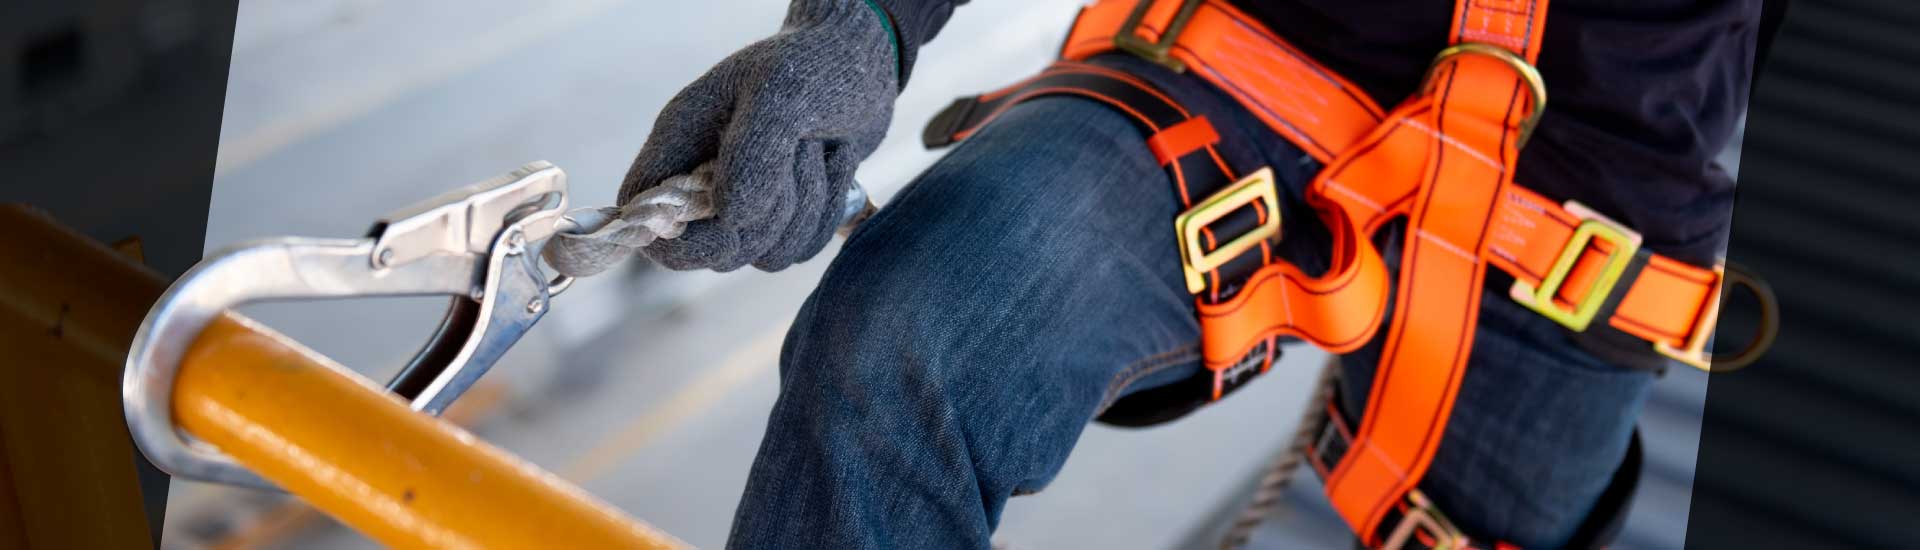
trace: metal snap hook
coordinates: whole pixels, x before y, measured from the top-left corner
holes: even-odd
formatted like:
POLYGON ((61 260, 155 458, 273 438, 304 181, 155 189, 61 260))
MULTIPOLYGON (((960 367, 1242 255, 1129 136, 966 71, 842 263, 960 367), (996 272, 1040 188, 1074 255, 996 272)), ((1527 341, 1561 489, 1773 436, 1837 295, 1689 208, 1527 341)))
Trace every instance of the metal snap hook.
POLYGON ((178 279, 153 306, 133 339, 122 381, 122 401, 131 434, 143 454, 164 471, 187 478, 271 489, 275 486, 216 449, 193 440, 174 425, 171 404, 176 375, 189 346, 212 321, 228 309, 254 302, 384 296, 448 295, 451 306, 436 333, 388 388, 409 399, 412 409, 436 415, 457 398, 547 311, 550 286, 526 244, 543 240, 566 205, 565 173, 546 162, 532 163, 512 173, 449 192, 381 219, 365 239, 280 238, 245 243, 213 254, 178 279))

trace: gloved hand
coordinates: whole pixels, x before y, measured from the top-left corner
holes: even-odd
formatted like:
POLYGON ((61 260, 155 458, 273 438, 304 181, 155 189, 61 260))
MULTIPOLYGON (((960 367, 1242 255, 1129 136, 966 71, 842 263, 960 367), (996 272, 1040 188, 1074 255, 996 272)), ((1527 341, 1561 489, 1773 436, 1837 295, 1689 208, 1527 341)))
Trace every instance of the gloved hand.
MULTIPOLYGON (((852 186, 855 167, 875 150, 889 126, 894 101, 914 51, 948 19, 952 0, 794 0, 780 32, 730 55, 679 93, 662 110, 647 141, 628 172, 618 196, 624 217, 651 210, 630 203, 670 178, 703 168, 713 195, 714 217, 689 223, 678 237, 649 239, 645 255, 673 270, 709 268, 726 272, 748 264, 772 272, 817 254, 833 235, 841 209, 841 196, 852 186)), ((613 242, 574 238, 553 240, 547 256, 563 274, 582 275, 602 269, 625 254, 626 249, 613 242)))

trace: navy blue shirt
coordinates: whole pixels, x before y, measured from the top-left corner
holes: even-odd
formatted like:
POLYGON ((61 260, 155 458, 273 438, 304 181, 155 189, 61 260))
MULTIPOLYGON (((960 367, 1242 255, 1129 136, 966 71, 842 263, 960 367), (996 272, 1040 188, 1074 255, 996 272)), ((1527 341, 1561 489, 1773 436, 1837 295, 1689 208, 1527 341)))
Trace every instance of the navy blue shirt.
MULTIPOLYGON (((1579 200, 1641 232, 1649 249, 1685 261, 1707 265, 1723 250, 1733 202, 1734 180, 1713 161, 1729 145, 1746 104, 1762 2, 1758 0, 1708 1, 1640 0, 1555 0, 1550 3, 1542 49, 1537 64, 1549 88, 1548 110, 1520 159, 1515 180, 1555 200, 1579 200)), ((1414 90, 1433 56, 1447 45, 1453 2, 1434 0, 1390 3, 1344 0, 1232 0, 1235 5, 1265 22, 1273 31, 1367 91, 1382 107, 1391 108, 1414 90)))

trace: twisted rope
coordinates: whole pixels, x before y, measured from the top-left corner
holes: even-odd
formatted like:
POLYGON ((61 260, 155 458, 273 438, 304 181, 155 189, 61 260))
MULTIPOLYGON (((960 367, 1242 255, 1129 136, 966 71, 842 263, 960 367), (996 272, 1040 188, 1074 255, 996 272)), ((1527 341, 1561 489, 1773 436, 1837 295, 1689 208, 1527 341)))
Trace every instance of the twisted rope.
POLYGON ((603 271, 659 238, 676 238, 684 232, 687 223, 713 216, 715 207, 709 166, 703 165, 691 174, 675 176, 637 194, 623 206, 576 210, 567 214, 578 226, 579 232, 557 232, 542 254, 550 265, 561 274, 576 277, 593 275, 603 271))
POLYGON ((1277 505, 1319 432, 1318 428, 1326 421, 1326 402, 1332 398, 1340 367, 1339 357, 1334 355, 1322 369, 1301 419, 1288 446, 1276 456, 1269 468, 1259 481, 1253 496, 1221 539, 1220 550, 1242 550, 1247 546, 1255 529, 1266 519, 1277 505))

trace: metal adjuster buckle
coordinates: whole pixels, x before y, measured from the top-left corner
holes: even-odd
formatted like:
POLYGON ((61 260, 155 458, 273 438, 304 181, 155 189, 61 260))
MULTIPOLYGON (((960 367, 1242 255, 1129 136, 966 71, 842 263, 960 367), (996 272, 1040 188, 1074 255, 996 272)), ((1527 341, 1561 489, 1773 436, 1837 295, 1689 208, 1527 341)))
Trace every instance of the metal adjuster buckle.
POLYGON ((1176 217, 1175 226, 1186 283, 1190 293, 1198 294, 1207 288, 1202 274, 1217 269, 1263 241, 1276 237, 1280 234, 1282 218, 1273 173, 1270 167, 1263 167, 1211 196, 1176 217), (1201 233, 1204 228, 1242 206, 1250 204, 1256 200, 1260 201, 1268 213, 1265 222, 1210 252, 1203 249, 1201 233))
POLYGON ((1407 510, 1381 546, 1379 550, 1399 550, 1407 547, 1407 543, 1415 538, 1417 532, 1426 532, 1432 541, 1422 540, 1423 545, 1432 550, 1457 550, 1465 547, 1468 540, 1419 490, 1411 490, 1406 495, 1407 510))
POLYGON ((1724 372, 1741 368, 1751 364, 1769 348, 1777 333, 1778 305, 1770 289, 1764 283, 1737 267, 1731 269, 1723 262, 1714 266, 1717 281, 1712 298, 1706 301, 1684 345, 1676 348, 1664 342, 1653 342, 1654 350, 1661 355, 1707 372, 1724 372), (1719 306, 1729 284, 1748 287, 1755 295, 1761 307, 1761 321, 1758 334, 1745 348, 1729 357, 1717 359, 1707 348, 1718 322, 1719 306))
POLYGON ((1537 287, 1517 280, 1510 289, 1510 295, 1517 302, 1577 332, 1585 331, 1612 291, 1640 246, 1642 238, 1639 234, 1575 201, 1568 201, 1563 205, 1567 211, 1582 220, 1550 269, 1537 287), (1614 245, 1599 276, 1570 309, 1562 309, 1553 300, 1593 239, 1600 239, 1614 245))
POLYGON ((1138 31, 1147 13, 1156 2, 1152 0, 1140 0, 1115 35, 1114 39, 1116 48, 1140 56, 1170 69, 1177 73, 1184 72, 1186 68, 1183 62, 1170 56, 1169 52, 1197 9, 1206 0, 1183 0, 1178 12, 1156 42, 1149 42, 1139 36, 1138 31))
POLYGON ((1724 264, 1715 264, 1716 283, 1711 296, 1704 305, 1684 346, 1677 348, 1664 342, 1654 342, 1653 346, 1656 352, 1664 356, 1705 371, 1711 369, 1712 355, 1707 349, 1708 344, 1718 320, 1719 304, 1725 288, 1726 278, 1724 264))

